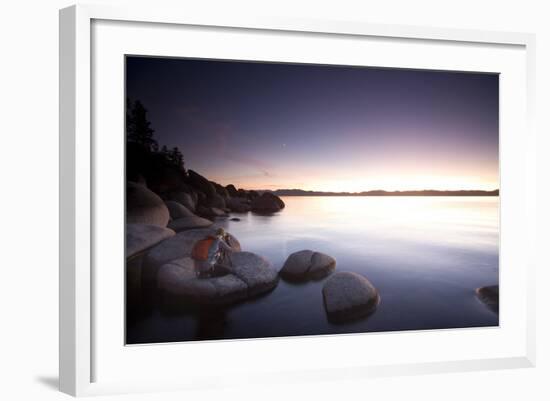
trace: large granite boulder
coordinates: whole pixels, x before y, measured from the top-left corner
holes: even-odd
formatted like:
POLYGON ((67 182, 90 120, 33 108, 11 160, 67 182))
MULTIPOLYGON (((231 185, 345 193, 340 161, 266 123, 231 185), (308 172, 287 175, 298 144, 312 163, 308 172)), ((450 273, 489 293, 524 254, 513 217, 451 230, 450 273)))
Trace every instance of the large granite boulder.
POLYGON ((241 198, 237 198, 231 197, 226 200, 226 205, 232 212, 241 213, 245 213, 251 210, 251 206, 249 201, 247 199, 241 198))
POLYGON ((195 261, 189 257, 179 258, 164 265, 159 269, 157 278, 158 288, 163 294, 165 301, 174 302, 181 300, 189 301, 196 304, 227 304, 253 297, 273 289, 277 284, 277 272, 263 257, 247 252, 236 252, 231 255, 232 268, 231 266, 227 275, 207 278, 198 278, 195 269, 195 261))
POLYGON ((226 217, 229 215, 223 210, 218 208, 212 207, 208 207, 200 206, 200 204, 197 208, 197 213, 201 216, 207 218, 226 217))
POLYGON ((277 272, 265 258, 250 252, 236 252, 231 254, 231 262, 232 266, 230 268, 231 272, 242 280, 247 284, 249 296, 253 296, 270 290, 276 286, 278 282, 278 276, 277 272))
POLYGON ((169 201, 177 202, 186 208, 191 211, 195 211, 196 206, 197 202, 196 198, 198 197, 196 193, 188 193, 183 191, 177 190, 179 191, 168 192, 170 193, 163 194, 163 198, 168 202, 169 201))
POLYGON ((293 253, 288 257, 279 273, 284 280, 293 281, 305 281, 310 279, 315 280, 321 279, 329 275, 335 270, 336 260, 332 257, 323 253, 311 251, 312 250, 304 250, 293 253))
POLYGON ((207 219, 194 215, 182 217, 172 220, 168 223, 168 227, 177 232, 193 229, 207 227, 212 226, 213 222, 207 219))
POLYGON ((215 189, 211 182, 204 177, 192 170, 188 170, 188 183, 195 188, 199 190, 206 195, 207 199, 217 194, 216 193, 215 189))
POLYGON ((198 278, 196 274, 195 265, 195 261, 189 257, 184 258, 177 259, 164 265, 159 269, 157 278, 158 284, 158 289, 164 294, 165 301, 169 301, 177 302, 182 299, 188 301, 198 304, 223 304, 230 303, 247 298, 247 287, 246 283, 233 274, 209 278, 198 278))
POLYGON ((206 201, 206 205, 209 207, 221 209, 225 209, 226 205, 226 203, 223 197, 217 194, 215 194, 209 197, 208 197, 206 201))
POLYGON ((144 224, 126 224, 126 257, 130 258, 138 254, 160 242, 175 235, 174 231, 170 229, 154 225, 144 224))
POLYGON ((230 184, 225 187, 227 191, 229 196, 232 197, 237 197, 239 196, 238 192, 236 188, 233 184, 230 184))
POLYGON ((339 322, 351 320, 367 316, 374 312, 380 301, 380 297, 376 289, 364 276, 351 272, 339 272, 331 276, 324 285, 322 291, 325 308, 329 320, 335 322, 339 322))
POLYGON ((169 200, 165 202, 165 203, 169 211, 171 219, 174 220, 184 217, 188 217, 195 216, 194 213, 185 206, 178 202, 169 200))
POLYGON ((273 213, 279 211, 286 206, 283 201, 279 197, 268 192, 264 192, 261 196, 253 199, 251 203, 251 207, 252 211, 259 213, 273 213))
POLYGON ((126 231, 126 298, 127 304, 129 309, 138 308, 141 301, 142 263, 144 255, 148 249, 162 241, 175 235, 174 231, 160 226, 144 224, 126 224, 126 231))
POLYGON ((223 186, 219 184, 212 181, 211 182, 214 186, 217 194, 223 198, 223 199, 227 199, 229 196, 228 190, 223 186))
POLYGON ((494 285, 490 286, 481 287, 476 289, 476 294, 481 301, 491 310, 496 313, 499 313, 499 285, 494 285))
POLYGON ((129 224, 150 224, 165 227, 170 219, 169 211, 162 199, 156 194, 143 185, 131 182, 127 182, 126 191, 126 222, 129 224))
MULTIPOLYGON (((186 257, 190 257, 192 250, 197 242, 205 238, 209 235, 214 235, 217 229, 210 227, 208 228, 194 229, 179 232, 174 236, 160 243, 148 251, 144 259, 143 266, 142 278, 146 286, 150 288, 156 287, 156 278, 158 269, 163 265, 174 260, 186 257)), ((239 241, 229 233, 229 244, 236 253, 241 250, 239 241)))

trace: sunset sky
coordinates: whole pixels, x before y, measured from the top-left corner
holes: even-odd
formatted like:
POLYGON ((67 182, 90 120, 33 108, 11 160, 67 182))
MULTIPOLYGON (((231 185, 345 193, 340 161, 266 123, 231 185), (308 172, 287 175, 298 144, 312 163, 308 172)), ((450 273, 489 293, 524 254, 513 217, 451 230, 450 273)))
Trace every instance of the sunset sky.
POLYGON ((298 188, 307 190, 356 192, 378 189, 388 190, 447 189, 498 189, 498 75, 330 66, 127 57, 127 97, 142 102, 149 112, 148 116, 160 145, 178 146, 183 153, 186 167, 224 185, 230 184, 247 189, 279 189, 298 188))

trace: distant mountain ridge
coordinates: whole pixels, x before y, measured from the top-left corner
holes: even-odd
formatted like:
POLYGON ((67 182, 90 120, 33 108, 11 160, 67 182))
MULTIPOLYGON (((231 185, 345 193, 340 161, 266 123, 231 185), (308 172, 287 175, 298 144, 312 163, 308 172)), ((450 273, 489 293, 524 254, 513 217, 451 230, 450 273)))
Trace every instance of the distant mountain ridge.
POLYGON ((270 192, 278 196, 499 196, 499 190, 497 189, 491 191, 479 190, 428 190, 406 191, 393 191, 375 190, 359 192, 335 192, 309 191, 298 189, 279 189, 274 191, 266 190, 257 192, 270 192))

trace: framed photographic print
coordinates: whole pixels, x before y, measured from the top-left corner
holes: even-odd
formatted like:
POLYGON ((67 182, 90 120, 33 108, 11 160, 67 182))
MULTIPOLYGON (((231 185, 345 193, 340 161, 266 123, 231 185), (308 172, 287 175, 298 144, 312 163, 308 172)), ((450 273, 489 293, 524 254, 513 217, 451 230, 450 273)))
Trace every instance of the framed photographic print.
POLYGON ((194 388, 287 380, 350 377, 531 366, 534 362, 533 253, 535 191, 533 145, 531 127, 534 43, 532 35, 376 25, 354 22, 240 19, 76 5, 60 12, 61 118, 60 390, 76 395, 194 388))

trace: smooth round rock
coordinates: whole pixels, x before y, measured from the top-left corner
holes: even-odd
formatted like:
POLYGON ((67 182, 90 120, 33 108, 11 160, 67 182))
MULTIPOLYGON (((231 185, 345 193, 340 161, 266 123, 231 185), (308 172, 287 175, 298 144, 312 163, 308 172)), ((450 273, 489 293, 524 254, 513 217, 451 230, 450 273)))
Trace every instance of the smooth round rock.
POLYGON ((276 270, 271 263, 261 256, 250 252, 235 252, 231 254, 231 262, 230 271, 247 284, 249 296, 254 296, 272 289, 278 284, 278 275, 276 270))
POLYGON ((268 192, 264 192, 261 196, 253 199, 251 203, 251 207, 252 211, 259 213, 273 213, 279 211, 285 207, 284 203, 279 197, 268 192))
POLYGON ((311 251, 312 250, 303 250, 294 253, 289 256, 285 262, 279 273, 285 280, 292 281, 319 280, 329 275, 335 270, 336 260, 332 257, 323 253, 311 251))
POLYGON ((223 197, 216 193, 216 194, 213 195, 208 197, 206 202, 208 207, 220 209, 225 209, 226 205, 226 203, 223 197))
POLYGON ((481 287, 476 289, 476 294, 481 301, 490 309, 497 314, 499 311, 499 285, 494 285, 490 286, 481 287))
POLYGON ((194 197, 198 196, 194 193, 189 193, 182 191, 175 191, 164 194, 163 197, 168 201, 173 201, 178 203, 182 205, 191 211, 195 211, 197 201, 194 197))
POLYGON ((195 216, 195 214, 189 209, 185 206, 178 202, 170 200, 169 200, 165 202, 165 203, 169 211, 171 219, 174 220, 184 217, 188 217, 195 216))
POLYGON ((193 215, 179 218, 178 219, 172 220, 168 223, 168 227, 177 232, 191 229, 202 228, 210 226, 214 223, 207 219, 197 216, 193 215))
POLYGON ((131 182, 127 182, 126 191, 126 202, 127 206, 126 213, 126 220, 127 224, 132 224, 136 223, 143 224, 149 224, 166 227, 170 217, 168 209, 162 199, 156 194, 143 185, 131 182))
POLYGON ((311 265, 311 260, 314 252, 310 250, 301 250, 293 253, 288 257, 280 271, 281 277, 288 279, 302 279, 306 276, 309 269, 311 265))
POLYGON ((197 208, 197 212, 203 216, 211 218, 220 217, 226 217, 229 215, 223 210, 218 208, 212 207, 206 207, 200 206, 197 208))
POLYGON ((210 181, 196 172, 192 170, 188 170, 188 183, 195 188, 202 192, 209 198, 216 195, 215 188, 210 181))
POLYGON ((251 206, 248 200, 243 198, 241 198, 231 197, 226 200, 226 205, 232 212, 241 213, 245 213, 251 210, 251 206))
POLYGON ((230 184, 225 187, 228 193, 229 197, 238 197, 238 192, 236 188, 233 184, 230 184))
POLYGON ((375 287, 363 276, 353 272, 338 272, 331 276, 324 285, 322 291, 325 307, 329 320, 336 322, 352 320, 357 318, 366 316, 374 312, 380 301, 380 297, 375 287))
POLYGON ((170 229, 154 225, 144 224, 126 224, 126 257, 129 258, 145 250, 162 241, 175 235, 174 231, 170 229))
POLYGON ((158 287, 167 297, 178 300, 182 298, 197 304, 223 304, 230 303, 247 298, 248 290, 246 283, 233 274, 228 274, 223 276, 208 278, 198 278, 194 266, 194 260, 189 257, 175 260, 162 266, 159 270, 157 279, 158 283, 158 287))
POLYGON ((228 267, 229 273, 222 276, 207 278, 197 278, 194 260, 190 256, 174 260, 160 267, 157 278, 158 288, 170 300, 184 299, 200 305, 205 304, 227 304, 253 297, 270 290, 277 285, 277 274, 269 262, 260 256, 249 252, 236 252, 231 255, 232 266, 228 267))

